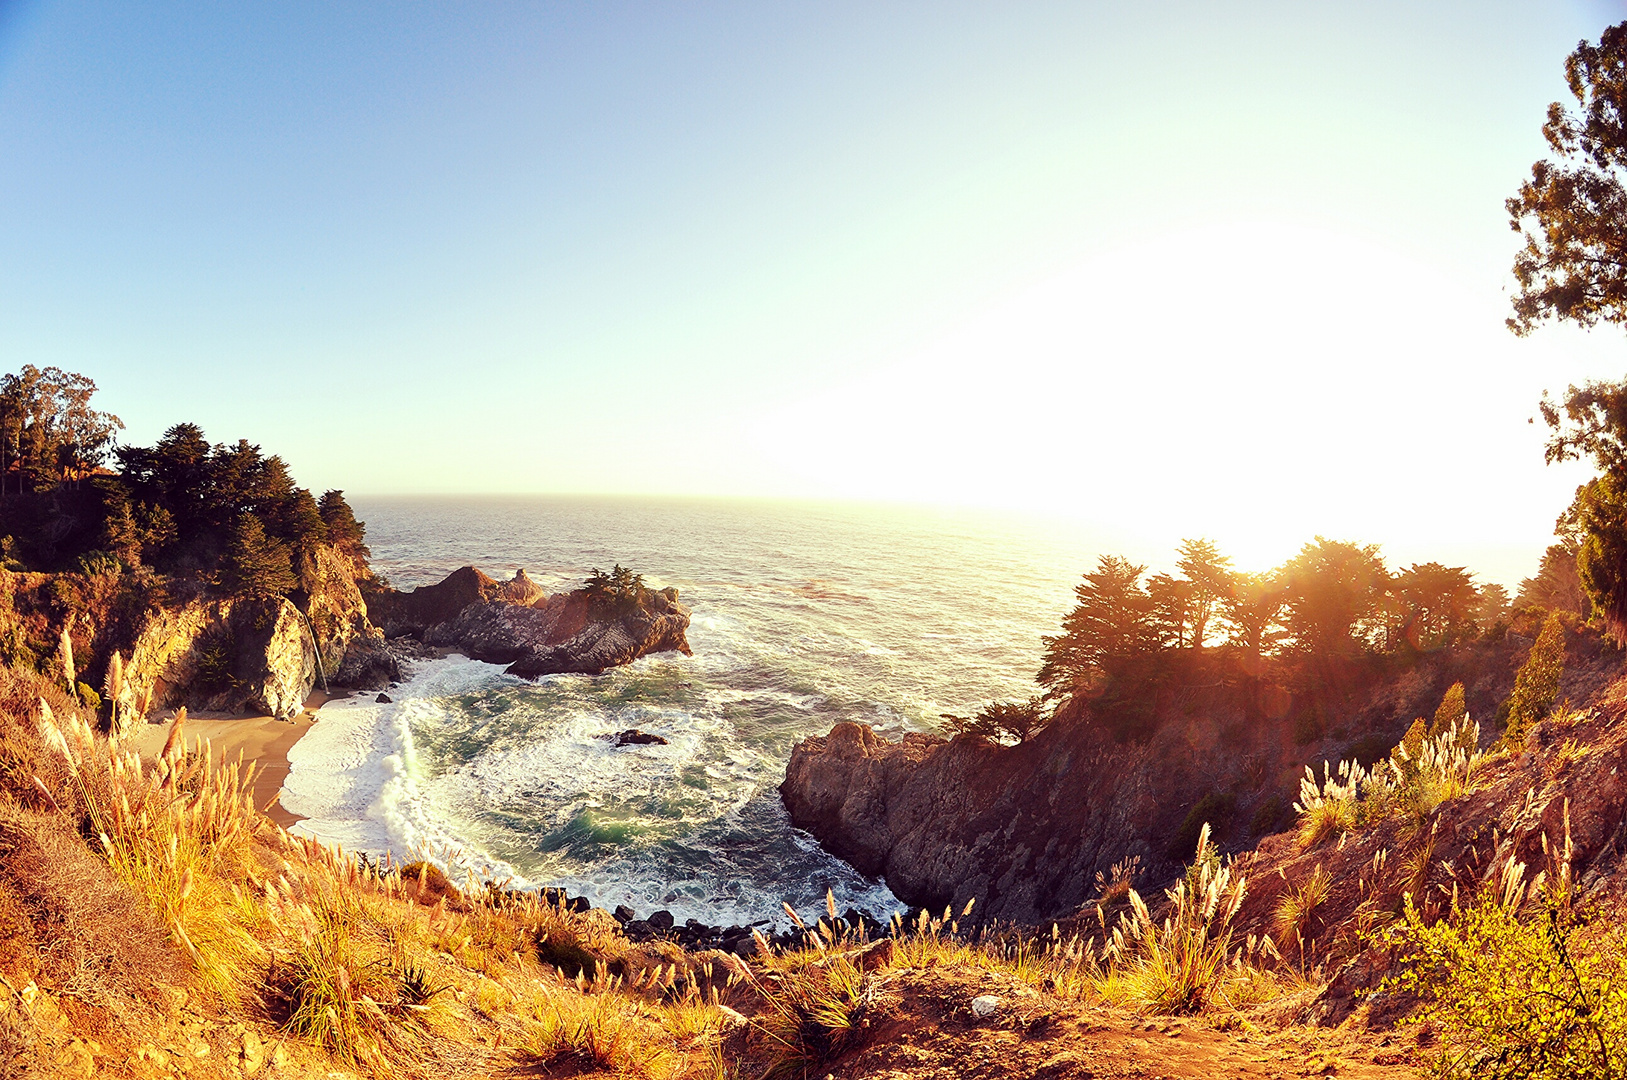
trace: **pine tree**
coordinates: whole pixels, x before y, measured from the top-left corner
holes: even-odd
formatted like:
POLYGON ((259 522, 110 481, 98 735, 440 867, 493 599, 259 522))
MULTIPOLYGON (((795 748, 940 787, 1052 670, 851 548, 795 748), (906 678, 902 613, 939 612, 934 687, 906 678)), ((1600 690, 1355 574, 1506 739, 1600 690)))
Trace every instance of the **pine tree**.
POLYGON ((238 519, 222 564, 220 583, 232 596, 240 598, 266 598, 279 596, 295 588, 297 584, 287 547, 280 542, 267 536, 261 523, 253 516, 243 515, 238 519))
POLYGON ((356 518, 350 506, 344 498, 342 490, 330 489, 323 494, 317 504, 320 516, 326 528, 326 539, 360 565, 365 565, 370 556, 370 551, 364 542, 365 525, 356 518))

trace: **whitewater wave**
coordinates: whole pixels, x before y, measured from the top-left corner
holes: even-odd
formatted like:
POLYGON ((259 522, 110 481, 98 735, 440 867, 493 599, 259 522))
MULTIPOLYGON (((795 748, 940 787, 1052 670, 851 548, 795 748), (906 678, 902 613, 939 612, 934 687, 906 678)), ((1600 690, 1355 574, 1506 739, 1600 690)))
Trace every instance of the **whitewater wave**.
POLYGON ((426 801, 422 787, 426 778, 415 743, 414 723, 433 723, 443 718, 447 697, 505 678, 500 667, 458 656, 418 664, 410 680, 392 689, 392 701, 384 704, 363 696, 331 700, 316 712, 316 722, 288 753, 290 770, 280 796, 284 808, 304 818, 289 830, 347 850, 379 857, 389 854, 399 862, 423 858, 482 879, 525 881, 512 867, 468 845, 426 801))

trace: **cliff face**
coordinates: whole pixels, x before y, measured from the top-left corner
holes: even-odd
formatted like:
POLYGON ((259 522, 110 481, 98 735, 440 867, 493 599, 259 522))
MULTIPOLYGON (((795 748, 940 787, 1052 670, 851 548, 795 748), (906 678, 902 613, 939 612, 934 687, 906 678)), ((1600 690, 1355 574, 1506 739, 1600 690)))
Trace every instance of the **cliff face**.
POLYGON ((383 646, 383 634, 372 624, 356 581, 357 569, 344 554, 325 544, 318 549, 309 591, 287 598, 263 600, 216 599, 204 596, 153 612, 137 634, 126 671, 131 702, 149 701, 154 709, 180 707, 227 711, 263 711, 280 717, 295 714, 324 675, 329 685, 374 685, 400 674, 383 646))
POLYGON ((264 711, 279 717, 296 714, 317 681, 316 651, 300 611, 287 599, 268 600, 200 600, 154 614, 138 636, 126 672, 132 701, 149 701, 154 709, 186 706, 196 709, 232 711, 264 711))
MULTIPOLYGON (((1304 763, 1350 756, 1351 745, 1394 745, 1414 717, 1430 714, 1451 681, 1467 683, 1472 714, 1490 721, 1525 653, 1516 641, 1442 656, 1364 687, 1339 730, 1306 746, 1296 741, 1294 703, 1285 699, 1275 717, 1244 708, 1224 690, 1189 691, 1165 704, 1163 721, 1146 743, 1117 743, 1076 703, 1028 742, 1009 748, 967 735, 950 741, 917 733, 891 743, 860 724, 843 724, 794 748, 780 792, 793 822, 865 874, 881 876, 905 902, 936 909, 975 898, 981 915, 1030 924, 1068 914, 1097 895, 1096 875, 1127 856, 1140 857, 1144 892, 1168 882, 1191 857, 1199 802, 1227 850, 1247 849, 1257 836, 1285 827, 1304 763)), ((1589 660, 1575 642, 1562 696, 1583 702, 1620 668, 1619 654, 1602 652, 1589 660)))

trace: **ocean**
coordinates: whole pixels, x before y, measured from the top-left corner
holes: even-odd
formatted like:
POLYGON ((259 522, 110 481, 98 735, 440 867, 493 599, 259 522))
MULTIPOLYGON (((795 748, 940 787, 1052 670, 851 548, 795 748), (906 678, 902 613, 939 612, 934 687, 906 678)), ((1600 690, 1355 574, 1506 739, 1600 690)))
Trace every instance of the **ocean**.
POLYGON ((655 587, 675 586, 693 614, 688 636, 694 655, 658 654, 598 677, 555 676, 533 683, 503 674, 501 667, 456 657, 419 663, 383 705, 370 694, 329 702, 292 752, 283 805, 306 818, 294 831, 373 856, 436 858, 455 875, 528 886, 561 886, 602 906, 629 905, 642 916, 661 908, 710 924, 748 923, 780 915, 782 902, 809 913, 823 908, 825 893, 883 917, 902 907, 882 883, 867 880, 791 826, 776 791, 793 745, 846 719, 868 724, 885 736, 942 729, 942 713, 971 714, 987 701, 1030 697, 1044 634, 1053 632, 1072 601, 1072 587, 1096 556, 1083 532, 1061 525, 966 512, 753 501, 493 497, 355 499, 377 570, 400 589, 434 582, 464 564, 504 578, 521 568, 548 591, 574 588, 592 567, 630 566, 655 587), (614 747, 600 737, 631 727, 659 734, 668 744, 614 747))

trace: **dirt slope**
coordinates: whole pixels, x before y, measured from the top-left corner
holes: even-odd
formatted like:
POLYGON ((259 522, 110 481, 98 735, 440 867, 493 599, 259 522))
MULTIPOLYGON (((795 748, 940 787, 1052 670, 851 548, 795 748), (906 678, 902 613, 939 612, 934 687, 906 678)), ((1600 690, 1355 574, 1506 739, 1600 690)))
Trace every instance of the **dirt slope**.
POLYGON ((891 988, 900 998, 892 1014, 870 1033, 863 1046, 816 1073, 846 1080, 1116 1080, 1122 1078, 1205 1080, 1331 1076, 1361 1080, 1399 1080, 1420 1075, 1411 1062, 1419 1054, 1412 1039, 1396 1033, 1359 1034, 1349 1029, 1331 1032, 1291 1028, 1278 1032, 1265 1016, 1259 1024, 1233 1021, 1235 1030, 1215 1030, 1199 1018, 1144 1018, 1123 1010, 1065 1002, 992 973, 934 970, 901 971, 891 988), (972 999, 987 994, 1001 1000, 992 1016, 980 1019, 971 1010, 972 999))

